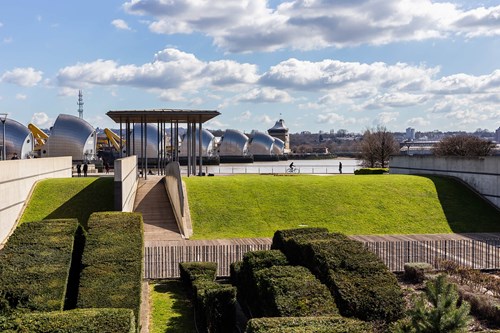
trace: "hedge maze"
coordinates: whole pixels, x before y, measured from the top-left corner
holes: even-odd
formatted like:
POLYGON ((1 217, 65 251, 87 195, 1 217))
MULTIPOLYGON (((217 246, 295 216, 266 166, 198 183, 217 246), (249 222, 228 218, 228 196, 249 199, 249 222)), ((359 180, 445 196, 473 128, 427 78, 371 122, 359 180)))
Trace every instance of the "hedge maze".
POLYGON ((235 306, 239 305, 249 320, 246 326, 246 333, 275 332, 332 332, 373 332, 403 317, 404 303, 402 292, 395 277, 375 255, 364 248, 362 244, 341 234, 333 234, 322 228, 303 228, 277 231, 274 236, 271 250, 247 252, 242 261, 231 264, 230 282, 232 286, 215 282, 216 263, 180 263, 181 278, 190 287, 197 312, 203 314, 203 318, 198 317, 207 332, 234 332, 236 321, 230 317, 235 314, 235 306), (216 312, 220 316, 214 316, 211 312, 216 312), (210 292, 214 296, 209 300, 210 292))
POLYGON ((142 259, 143 244, 142 219, 138 213, 95 213, 89 218, 89 232, 85 234, 76 219, 50 220, 23 223, 14 232, 0 253, 0 332, 31 332, 35 333, 56 332, 64 333, 75 332, 119 332, 130 333, 138 331, 137 321, 141 299, 142 259), (79 307, 89 309, 75 309, 75 304, 79 307))

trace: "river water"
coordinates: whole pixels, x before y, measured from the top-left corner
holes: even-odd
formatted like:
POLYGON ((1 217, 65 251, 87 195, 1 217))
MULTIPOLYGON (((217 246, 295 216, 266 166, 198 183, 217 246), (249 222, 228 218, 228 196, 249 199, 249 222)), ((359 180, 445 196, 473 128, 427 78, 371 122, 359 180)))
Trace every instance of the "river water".
MULTIPOLYGON (((360 164, 361 160, 341 158, 335 158, 337 159, 315 160, 294 160, 265 162, 243 163, 227 163, 211 166, 203 166, 203 172, 215 174, 250 174, 285 173, 291 163, 294 162, 294 167, 298 169, 298 173, 303 174, 339 174, 339 163, 342 163, 342 173, 347 174, 352 174, 357 169, 361 168, 360 164)), ((186 173, 186 166, 181 167, 183 173, 186 173)))

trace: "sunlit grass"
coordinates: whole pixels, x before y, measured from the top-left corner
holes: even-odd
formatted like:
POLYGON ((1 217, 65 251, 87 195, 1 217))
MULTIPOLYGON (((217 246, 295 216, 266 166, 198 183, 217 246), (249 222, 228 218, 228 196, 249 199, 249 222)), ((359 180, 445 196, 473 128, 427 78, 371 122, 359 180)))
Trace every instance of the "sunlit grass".
POLYGON ((189 298, 180 281, 169 281, 160 283, 153 283, 149 285, 150 295, 150 307, 151 312, 149 330, 152 333, 189 333, 196 332, 194 324, 194 317, 193 308, 189 298))
POLYGON ((99 211, 109 211, 113 210, 114 201, 113 186, 113 178, 109 177, 95 178, 97 177, 79 177, 75 178, 67 178, 49 179, 43 180, 36 184, 32 195, 21 218, 21 223, 27 221, 39 221, 45 219, 68 218, 77 218, 82 225, 86 226, 88 218, 91 213, 99 211))
POLYGON ((315 227, 326 227, 332 232, 340 232, 348 234, 403 234, 426 233, 477 232, 500 231, 499 213, 462 185, 450 179, 437 177, 426 177, 403 175, 323 176, 300 175, 296 176, 248 175, 183 178, 187 186, 195 239, 205 239, 243 237, 271 237, 275 230, 304 226, 315 227))

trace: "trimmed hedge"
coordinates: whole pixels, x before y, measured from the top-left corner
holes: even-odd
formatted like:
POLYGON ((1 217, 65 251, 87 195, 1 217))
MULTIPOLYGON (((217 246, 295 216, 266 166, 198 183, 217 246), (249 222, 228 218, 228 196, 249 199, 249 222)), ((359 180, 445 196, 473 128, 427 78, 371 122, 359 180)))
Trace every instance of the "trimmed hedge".
POLYGON ((217 267, 216 263, 208 262, 185 262, 179 264, 181 275, 181 279, 193 293, 195 310, 197 317, 197 321, 202 328, 210 333, 214 332, 230 332, 234 329, 236 320, 236 288, 230 285, 215 282, 216 272, 217 267))
POLYGON ((19 225, 9 239, 5 247, 0 253, 0 313, 6 313, 18 309, 24 309, 30 311, 62 311, 64 307, 69 275, 72 259, 72 254, 76 234, 80 227, 76 219, 61 219, 59 220, 46 220, 39 222, 27 222, 19 225))
POLYGON ((368 323, 353 319, 336 316, 330 317, 291 317, 269 318, 258 318, 252 319, 247 323, 246 333, 326 333, 367 333, 375 331, 373 327, 368 323))
POLYGON ((259 307, 262 312, 263 317, 284 317, 321 316, 338 314, 335 303, 327 287, 320 282, 307 268, 300 266, 273 266, 273 267, 262 269, 255 273, 257 283, 259 303, 259 307))
POLYGON ((388 173, 390 169, 386 168, 362 168, 354 171, 354 174, 357 175, 366 175, 381 174, 388 173))
POLYGON ((124 308, 133 310, 138 323, 141 300, 143 245, 143 230, 142 215, 135 213, 110 212, 92 213, 89 219, 86 245, 82 260, 82 268, 79 287, 79 295, 77 303, 77 308, 124 308))
POLYGON ((281 249, 288 239, 300 236, 313 237, 316 235, 320 237, 329 233, 328 228, 317 228, 309 227, 307 228, 289 229, 276 231, 273 237, 272 242, 271 249, 281 249))
POLYGON ((1 331, 5 333, 51 333, 55 332, 60 333, 93 333, 97 332, 102 333, 132 333, 136 331, 134 316, 133 311, 129 309, 78 309, 74 310, 57 312, 42 312, 21 314, 12 319, 5 325, 0 327, 1 331))
POLYGON ((238 295, 239 299, 253 312, 251 316, 259 316, 260 309, 258 300, 255 297, 258 293, 257 283, 255 279, 255 273, 261 269, 268 268, 274 266, 283 266, 288 265, 288 261, 283 253, 278 250, 263 250, 259 251, 253 251, 245 253, 241 264, 234 264, 232 272, 236 273, 235 267, 239 267, 239 272, 237 276, 231 276, 231 281, 237 281, 238 295))
POLYGON ((214 281, 216 278, 217 267, 217 263, 213 262, 183 262, 179 264, 180 278, 183 283, 188 286, 191 287, 192 282, 199 279, 214 281))
POLYGON ((352 240, 341 234, 332 234, 322 235, 315 234, 292 237, 285 240, 280 248, 292 262, 307 267, 327 286, 334 297, 341 315, 352 316, 365 320, 383 320, 389 322, 397 320, 403 315, 404 303, 401 290, 396 278, 376 255, 366 249, 362 243, 352 240))

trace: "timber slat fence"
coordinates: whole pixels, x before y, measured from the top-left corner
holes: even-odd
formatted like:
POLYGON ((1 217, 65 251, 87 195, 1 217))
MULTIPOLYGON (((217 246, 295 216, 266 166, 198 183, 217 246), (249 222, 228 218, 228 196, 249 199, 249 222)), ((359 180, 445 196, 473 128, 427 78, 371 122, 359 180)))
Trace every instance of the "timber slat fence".
MULTIPOLYGON (((438 269, 440 260, 451 260, 462 266, 470 267, 474 269, 500 269, 500 239, 482 240, 463 239, 453 240, 389 241, 364 242, 365 246, 379 257, 391 271, 402 271, 406 262, 428 262, 438 269)), ((270 249, 270 244, 233 244, 229 245, 187 245, 155 246, 145 247, 145 279, 179 278, 179 270, 178 266, 180 262, 200 261, 205 262, 216 262, 218 267, 217 276, 229 276, 231 263, 242 260, 244 254, 249 251, 270 249)))

